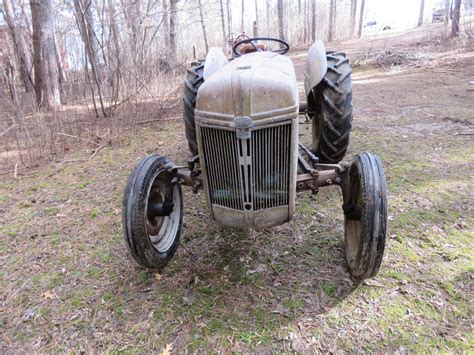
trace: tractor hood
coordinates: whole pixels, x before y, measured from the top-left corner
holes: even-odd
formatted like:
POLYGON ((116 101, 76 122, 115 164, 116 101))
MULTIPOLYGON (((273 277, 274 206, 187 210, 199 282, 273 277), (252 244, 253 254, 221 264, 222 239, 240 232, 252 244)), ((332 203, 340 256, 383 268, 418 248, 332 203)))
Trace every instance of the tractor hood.
POLYGON ((198 91, 196 107, 196 116, 200 118, 231 122, 237 117, 249 117, 254 121, 287 114, 295 114, 298 109, 298 88, 293 65, 290 59, 276 53, 268 52, 256 52, 239 57, 225 65, 211 75, 201 86, 198 91))

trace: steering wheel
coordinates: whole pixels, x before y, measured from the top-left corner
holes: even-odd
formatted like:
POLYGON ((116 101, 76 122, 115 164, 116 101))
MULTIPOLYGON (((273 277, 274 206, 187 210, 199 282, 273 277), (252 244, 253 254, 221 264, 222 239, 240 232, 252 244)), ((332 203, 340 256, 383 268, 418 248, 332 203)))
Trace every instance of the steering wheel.
POLYGON ((236 50, 241 46, 241 45, 249 43, 254 47, 256 51, 261 51, 254 43, 254 41, 258 41, 260 40, 271 41, 276 42, 283 45, 283 48, 272 50, 272 52, 279 53, 283 55, 284 54, 288 52, 290 48, 289 44, 287 42, 280 39, 274 38, 260 37, 256 37, 254 38, 248 38, 238 42, 234 44, 233 49, 232 47, 233 54, 237 57, 242 56, 241 52, 236 50))

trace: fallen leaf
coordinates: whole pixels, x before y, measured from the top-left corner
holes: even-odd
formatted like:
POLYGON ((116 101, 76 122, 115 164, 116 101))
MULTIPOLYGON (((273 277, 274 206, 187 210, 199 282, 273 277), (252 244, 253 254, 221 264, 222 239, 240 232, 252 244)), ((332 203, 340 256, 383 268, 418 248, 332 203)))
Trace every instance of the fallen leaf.
POLYGON ((364 284, 368 286, 377 287, 385 287, 381 282, 374 279, 366 279, 365 281, 364 279, 364 284))
POLYGON ((56 295, 52 292, 48 290, 49 291, 44 292, 42 295, 43 298, 46 299, 52 299, 56 297, 56 295))
POLYGON ((36 310, 32 308, 27 308, 24 312, 23 317, 22 317, 24 321, 28 320, 34 317, 36 313, 36 310))
POLYGON ((160 281, 162 279, 162 275, 159 273, 155 273, 154 277, 156 281, 160 281))
POLYGON ((161 351, 160 355, 171 355, 172 349, 173 351, 173 347, 171 343, 169 343, 169 345, 168 343, 162 351, 161 351))
POLYGON ((194 303, 194 297, 190 296, 191 297, 183 296, 182 299, 184 304, 190 306, 194 303))

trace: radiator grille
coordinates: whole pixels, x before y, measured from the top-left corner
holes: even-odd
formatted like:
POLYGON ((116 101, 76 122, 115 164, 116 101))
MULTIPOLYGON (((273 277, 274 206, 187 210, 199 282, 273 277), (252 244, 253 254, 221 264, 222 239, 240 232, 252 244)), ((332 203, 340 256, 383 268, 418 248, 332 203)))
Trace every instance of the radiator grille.
POLYGON ((206 167, 208 185, 211 203, 239 210, 257 210, 279 206, 288 205, 289 201, 289 176, 291 125, 286 124, 272 127, 253 130, 250 139, 238 139, 235 132, 222 129, 201 127, 201 136, 206 167))

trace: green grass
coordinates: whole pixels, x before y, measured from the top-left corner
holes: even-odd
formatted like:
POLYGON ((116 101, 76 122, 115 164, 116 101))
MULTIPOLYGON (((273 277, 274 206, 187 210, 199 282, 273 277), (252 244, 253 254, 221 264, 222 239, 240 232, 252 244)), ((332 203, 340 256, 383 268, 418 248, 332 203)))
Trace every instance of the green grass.
MULTIPOLYGON (((474 151, 462 138, 439 131, 432 135, 401 136, 396 130, 386 130, 386 124, 406 124, 405 118, 389 121, 370 119, 362 110, 355 122, 347 159, 364 150, 373 150, 382 157, 388 179, 389 199, 389 220, 385 255, 380 272, 372 282, 358 284, 348 273, 344 255, 343 218, 340 193, 336 187, 321 189, 317 195, 299 193, 294 217, 289 223, 269 230, 247 232, 219 226, 211 220, 203 192, 195 196, 185 188, 185 213, 180 246, 172 261, 160 274, 137 267, 128 255, 121 231, 122 192, 127 177, 141 157, 156 150, 157 142, 168 142, 159 147, 161 153, 185 164, 187 155, 181 124, 171 124, 162 130, 147 128, 122 139, 113 149, 102 149, 92 161, 88 152, 74 152, 74 159, 86 159, 81 165, 68 164, 56 169, 41 166, 30 176, 1 183, 0 207, 5 216, 0 224, 1 282, 4 314, 0 317, 3 337, 8 340, 8 350, 43 352, 85 351, 115 353, 159 353, 170 343, 175 352, 215 353, 230 351, 245 353, 294 353, 300 344, 322 352, 393 352, 403 349, 413 352, 470 352, 474 344, 470 324, 473 314, 471 305, 474 243, 472 233, 473 218, 469 215, 473 185, 467 173, 474 151), (22 319, 29 308, 36 312, 32 319, 22 319), (45 292, 51 292, 55 297, 44 297, 45 292), (441 141, 443 150, 434 150, 441 141)), ((302 140, 310 139, 307 130, 302 140)))

